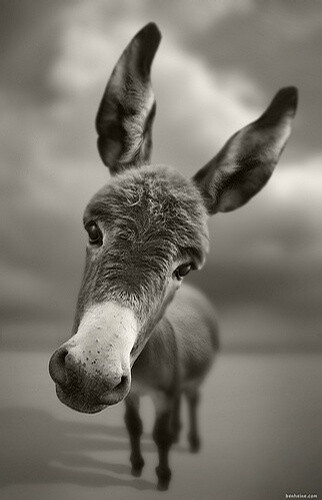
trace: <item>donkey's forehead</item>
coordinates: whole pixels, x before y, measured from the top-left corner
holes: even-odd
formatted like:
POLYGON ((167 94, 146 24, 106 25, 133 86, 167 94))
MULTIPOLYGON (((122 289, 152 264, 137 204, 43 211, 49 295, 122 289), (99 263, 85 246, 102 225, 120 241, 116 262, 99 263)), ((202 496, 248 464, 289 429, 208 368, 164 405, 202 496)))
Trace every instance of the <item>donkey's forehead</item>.
POLYGON ((207 215, 199 192, 193 183, 177 172, 167 167, 153 166, 145 166, 138 169, 132 169, 113 178, 112 182, 104 186, 92 199, 85 210, 84 218, 86 222, 92 218, 100 220, 105 225, 122 227, 126 230, 135 227, 137 231, 141 231, 157 233, 162 233, 163 237, 170 240, 178 246, 187 247, 200 247, 204 252, 208 248, 208 235, 206 223, 207 215))

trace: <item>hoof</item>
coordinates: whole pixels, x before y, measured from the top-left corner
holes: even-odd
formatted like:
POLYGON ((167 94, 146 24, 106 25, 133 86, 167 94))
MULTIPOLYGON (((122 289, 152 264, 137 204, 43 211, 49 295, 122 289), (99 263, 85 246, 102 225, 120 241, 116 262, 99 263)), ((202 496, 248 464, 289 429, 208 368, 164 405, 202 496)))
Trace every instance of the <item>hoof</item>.
POLYGON ((193 437, 194 438, 189 437, 190 451, 192 453, 198 453, 200 449, 201 443, 200 445, 200 440, 197 436, 193 437))
POLYGON ((169 481, 167 480, 159 480, 157 486, 157 490, 160 491, 167 491, 169 487, 169 481))
POLYGON ((190 445, 190 452, 193 453, 198 453, 200 450, 200 444, 193 444, 195 445, 190 445))
POLYGON ((131 460, 132 464, 131 474, 135 477, 140 477, 142 473, 142 469, 143 469, 145 463, 142 457, 140 457, 135 460, 131 460))
POLYGON ((132 467, 131 472, 131 474, 135 477, 141 477, 142 473, 142 471, 143 467, 138 468, 136 467, 132 467))
POLYGON ((158 479, 157 489, 160 491, 164 491, 168 490, 171 477, 171 470, 169 469, 162 469, 161 470, 159 466, 157 467, 156 468, 156 472, 158 479))

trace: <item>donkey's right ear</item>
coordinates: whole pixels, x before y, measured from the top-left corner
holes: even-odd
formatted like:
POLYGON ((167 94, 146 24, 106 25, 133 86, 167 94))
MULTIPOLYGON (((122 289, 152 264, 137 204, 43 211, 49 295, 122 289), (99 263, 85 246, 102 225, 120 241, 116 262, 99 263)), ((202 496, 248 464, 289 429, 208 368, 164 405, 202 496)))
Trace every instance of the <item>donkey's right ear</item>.
POLYGON ((152 125, 156 109, 156 104, 150 78, 151 65, 161 39, 160 31, 154 23, 149 23, 138 32, 125 49, 115 67, 109 80, 100 105, 96 120, 96 127, 98 134, 98 149, 103 162, 109 169, 112 175, 121 172, 129 167, 142 165, 149 162, 152 148, 152 125))

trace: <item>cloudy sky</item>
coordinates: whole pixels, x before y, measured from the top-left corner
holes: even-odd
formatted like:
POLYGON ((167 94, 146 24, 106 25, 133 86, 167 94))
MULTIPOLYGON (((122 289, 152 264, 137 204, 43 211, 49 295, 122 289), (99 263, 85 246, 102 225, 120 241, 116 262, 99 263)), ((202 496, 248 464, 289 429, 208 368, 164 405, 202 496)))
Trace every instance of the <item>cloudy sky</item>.
POLYGON ((171 164, 190 176, 214 155, 231 134, 258 116, 279 88, 286 85, 297 85, 300 93, 300 103, 293 133, 276 172, 266 189, 248 205, 233 213, 218 215, 211 222, 211 251, 206 268, 192 278, 213 297, 222 313, 227 342, 321 347, 322 247, 322 127, 322 4, 316 1, 284 0, 244 0, 240 2, 225 0, 108 0, 75 1, 61 0, 1 0, 0 158, 1 222, 1 302, 2 332, 5 337, 15 324, 66 322, 70 327, 82 270, 86 237, 82 228, 82 212, 89 198, 110 177, 98 157, 94 127, 96 110, 108 77, 119 55, 132 36, 147 22, 155 21, 162 31, 163 39, 153 67, 153 82, 158 105, 154 134, 154 162, 171 164))

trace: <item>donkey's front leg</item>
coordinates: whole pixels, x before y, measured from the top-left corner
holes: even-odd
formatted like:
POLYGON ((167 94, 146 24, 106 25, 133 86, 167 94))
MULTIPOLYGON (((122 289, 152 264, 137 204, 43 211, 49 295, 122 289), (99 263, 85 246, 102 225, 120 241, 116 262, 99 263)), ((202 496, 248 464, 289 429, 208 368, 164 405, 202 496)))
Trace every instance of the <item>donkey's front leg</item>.
POLYGON ((144 464, 144 460, 141 453, 140 439, 142 434, 143 428, 142 422, 139 413, 139 396, 134 394, 130 394, 125 401, 126 408, 125 415, 125 421, 127 429, 129 433, 131 448, 131 452, 130 459, 132 466, 132 475, 138 477, 141 475, 144 464))
POLYGON ((171 477, 171 471, 169 467, 168 458, 169 450, 174 440, 174 435, 172 425, 173 410, 174 402, 173 398, 167 396, 159 393, 155 399, 156 413, 156 419, 153 431, 153 438, 158 448, 159 464, 156 468, 156 472, 158 479, 158 490, 167 490, 168 488, 171 477))

